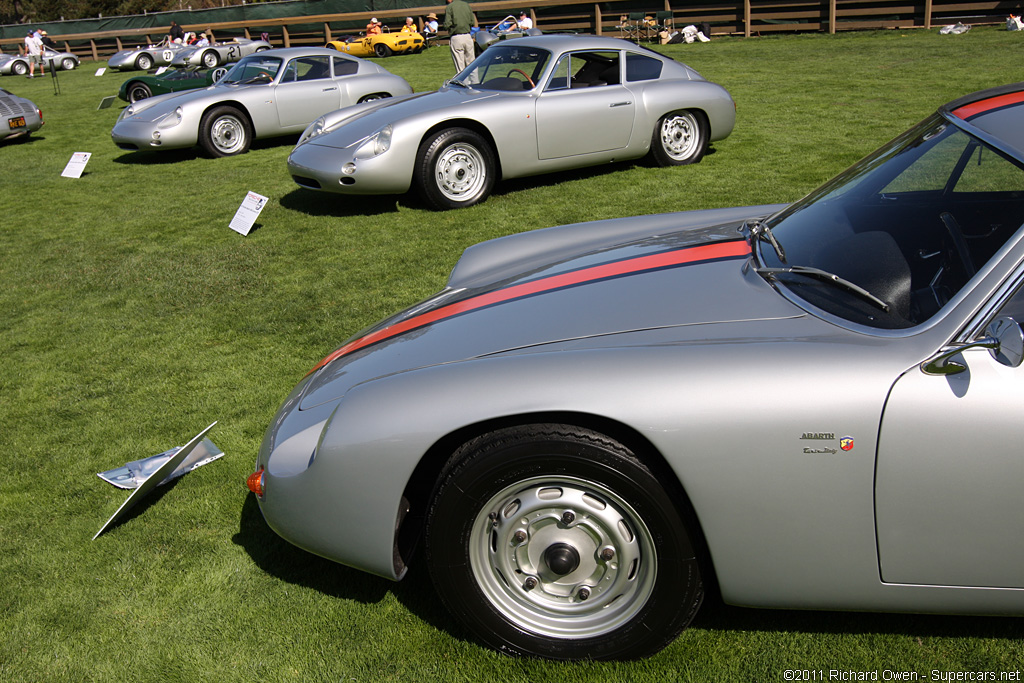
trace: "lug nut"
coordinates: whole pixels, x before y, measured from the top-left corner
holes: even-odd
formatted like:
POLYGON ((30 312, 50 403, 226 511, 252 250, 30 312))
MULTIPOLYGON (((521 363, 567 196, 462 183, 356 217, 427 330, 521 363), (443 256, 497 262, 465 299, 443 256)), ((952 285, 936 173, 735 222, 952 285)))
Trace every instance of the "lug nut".
POLYGON ((526 590, 532 590, 537 586, 538 582, 536 578, 532 577, 528 577, 523 584, 523 588, 526 590))
POLYGON ((561 515, 561 520, 563 524, 568 525, 572 524, 575 520, 575 514, 571 511, 566 511, 561 515))
POLYGON ((518 530, 513 534, 513 539, 516 544, 521 544, 526 540, 527 536, 526 532, 522 530, 518 530))
POLYGON ((590 589, 585 586, 580 588, 578 592, 577 597, 580 601, 586 601, 590 596, 590 589))
POLYGON ((614 549, 610 547, 606 547, 601 550, 600 555, 600 559, 607 562, 613 559, 615 555, 614 549))

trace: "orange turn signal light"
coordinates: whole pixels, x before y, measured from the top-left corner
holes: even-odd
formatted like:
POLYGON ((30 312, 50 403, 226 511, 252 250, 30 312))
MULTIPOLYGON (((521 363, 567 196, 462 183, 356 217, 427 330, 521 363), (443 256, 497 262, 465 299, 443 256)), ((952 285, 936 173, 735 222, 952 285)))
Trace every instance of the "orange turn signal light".
POLYGON ((264 494, 264 469, 260 469, 252 474, 247 478, 246 484, 249 489, 259 497, 262 498, 264 494))

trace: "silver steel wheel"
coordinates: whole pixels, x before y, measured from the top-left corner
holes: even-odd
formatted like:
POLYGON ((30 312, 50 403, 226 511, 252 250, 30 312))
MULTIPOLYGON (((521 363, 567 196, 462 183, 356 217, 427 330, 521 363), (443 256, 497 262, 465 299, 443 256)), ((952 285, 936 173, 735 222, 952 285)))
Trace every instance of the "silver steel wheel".
POLYGON ((226 156, 241 152, 247 143, 247 128, 237 115, 229 114, 224 114, 217 117, 212 123, 210 129, 210 140, 217 151, 226 156))
POLYGON ((217 66, 219 61, 219 56, 214 52, 209 50, 203 53, 202 60, 203 64, 208 68, 212 68, 217 66))
POLYGON ((138 70, 147 71, 152 67, 153 63, 153 59, 149 55, 145 54, 138 55, 136 62, 136 66, 138 70))
POLYGON ((549 637, 576 639, 599 636, 626 625, 645 605, 653 592, 657 576, 657 556, 651 533, 632 507, 615 493, 600 484, 569 476, 530 478, 505 488, 488 501, 473 522, 469 547, 469 563, 477 583, 487 600, 503 617, 528 632, 549 637))
POLYGON ((688 159, 698 152, 702 143, 700 126, 694 114, 690 112, 682 112, 663 118, 660 128, 659 136, 664 153, 673 160, 680 161, 688 159))
POLYGON ((15 75, 24 75, 30 72, 25 62, 18 61, 14 63, 12 69, 15 75))
POLYGON ((62 66, 63 70, 71 70, 76 67, 76 63, 74 59, 70 58, 64 58, 62 61, 62 66))
POLYGON ((487 170, 483 155, 476 147, 465 143, 457 143, 445 148, 435 163, 434 173, 437 186, 442 195, 451 201, 464 202, 475 197, 485 186, 487 179, 487 170))

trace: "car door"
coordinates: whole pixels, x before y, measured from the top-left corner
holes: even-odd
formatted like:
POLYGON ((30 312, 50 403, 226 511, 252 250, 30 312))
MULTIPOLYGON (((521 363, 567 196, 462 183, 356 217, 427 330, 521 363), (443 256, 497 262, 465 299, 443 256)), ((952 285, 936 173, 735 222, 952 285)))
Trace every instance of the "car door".
POLYGON ((575 52, 563 54, 558 61, 544 90, 537 99, 536 120, 538 155, 539 159, 554 159, 626 148, 631 135, 636 106, 632 93, 623 84, 620 52, 575 52))
MULTIPOLYGON (((1024 420, 1020 419, 1024 398, 1024 366, 1012 367, 998 361, 988 349, 973 347, 953 357, 966 368, 957 374, 931 375, 914 366, 896 381, 887 402, 880 432, 876 473, 876 521, 881 580, 888 583, 1013 588, 1024 588, 1024 543, 1019 542, 1024 525, 1024 495, 1020 494, 1024 476, 1024 420)), ((990 319, 1006 316, 1024 322, 1024 287, 1020 288, 990 319)))
POLYGON ((329 56, 314 55, 294 58, 287 63, 280 81, 276 88, 275 100, 280 124, 283 131, 293 130, 300 131, 307 125, 321 115, 341 107, 339 86, 331 76, 329 56))

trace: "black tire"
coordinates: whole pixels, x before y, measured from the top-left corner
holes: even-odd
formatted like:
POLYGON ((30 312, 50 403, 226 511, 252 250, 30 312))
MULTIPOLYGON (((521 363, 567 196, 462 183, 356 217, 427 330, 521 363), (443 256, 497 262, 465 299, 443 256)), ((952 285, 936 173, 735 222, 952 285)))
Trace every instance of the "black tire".
POLYGON ((496 166, 492 149, 484 138, 467 128, 451 128, 440 131, 432 138, 428 137, 420 145, 414 170, 414 184, 426 203, 434 209, 445 210, 472 206, 486 198, 490 193, 495 182, 496 166))
POLYGON ((202 54, 201 60, 204 67, 209 68, 214 68, 218 66, 220 62, 219 54, 212 50, 207 50, 202 54))
POLYGON ((232 156, 244 153, 249 149, 252 139, 252 128, 246 115, 235 108, 230 106, 220 106, 207 111, 201 119, 199 131, 200 144, 211 156, 218 157, 232 156))
POLYGON ((385 58, 391 56, 392 52, 391 48, 383 43, 377 43, 374 47, 374 52, 377 57, 381 58, 385 58))
POLYGON ((72 70, 77 67, 77 62, 73 58, 67 57, 62 60, 61 65, 63 70, 72 70))
POLYGON ((358 101, 358 103, 370 102, 379 100, 389 98, 391 97, 390 93, 374 93, 361 97, 358 101))
POLYGON ((138 56, 135 63, 136 70, 147 71, 153 66, 153 59, 150 55, 143 53, 138 56))
POLYGON ((651 470, 621 444, 594 431, 562 425, 540 424, 499 430, 468 442, 448 462, 428 512, 426 536, 427 563, 438 593, 449 610, 486 644, 505 653, 569 660, 631 659, 651 655, 672 641, 695 616, 704 595, 694 544, 679 510, 651 470))
POLYGON ((683 110, 667 114, 660 118, 654 129, 651 144, 651 157, 657 166, 674 166, 698 163, 706 153, 709 142, 708 125, 703 113, 698 111, 683 110))
POLYGON ((135 81, 130 84, 127 89, 127 98, 130 103, 134 103, 140 100, 148 98, 152 96, 152 90, 144 83, 135 81))
POLYGON ((21 60, 15 62, 12 66, 12 72, 16 75, 22 76, 29 73, 29 69, 28 64, 21 60))

